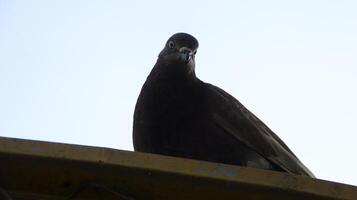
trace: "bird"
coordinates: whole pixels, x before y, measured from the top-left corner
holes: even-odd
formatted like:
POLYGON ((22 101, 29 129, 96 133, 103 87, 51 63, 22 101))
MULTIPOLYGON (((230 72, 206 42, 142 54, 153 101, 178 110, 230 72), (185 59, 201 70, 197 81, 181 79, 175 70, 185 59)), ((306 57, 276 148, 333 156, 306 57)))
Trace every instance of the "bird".
POLYGON ((155 64, 142 87, 135 106, 133 124, 133 141, 134 151, 206 161, 283 172, 291 174, 316 178, 313 174, 274 132, 234 97, 222 89, 218 87, 200 80, 195 74, 195 57, 199 44, 195 37, 187 33, 180 32, 173 35, 168 39, 159 55, 155 64))

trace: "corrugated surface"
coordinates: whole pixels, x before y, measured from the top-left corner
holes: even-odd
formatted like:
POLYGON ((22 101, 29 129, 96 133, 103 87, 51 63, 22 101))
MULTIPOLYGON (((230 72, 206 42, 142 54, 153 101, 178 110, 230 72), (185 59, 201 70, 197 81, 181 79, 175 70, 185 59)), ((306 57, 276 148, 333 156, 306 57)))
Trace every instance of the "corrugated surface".
POLYGON ((0 137, 0 187, 6 191, 13 197, 23 199, 66 199, 72 195, 73 199, 148 199, 167 200, 190 199, 250 199, 254 200, 271 199, 291 200, 306 199, 336 199, 357 200, 357 188, 353 186, 281 173, 234 166, 148 154, 93 147, 45 142, 7 138, 0 137))

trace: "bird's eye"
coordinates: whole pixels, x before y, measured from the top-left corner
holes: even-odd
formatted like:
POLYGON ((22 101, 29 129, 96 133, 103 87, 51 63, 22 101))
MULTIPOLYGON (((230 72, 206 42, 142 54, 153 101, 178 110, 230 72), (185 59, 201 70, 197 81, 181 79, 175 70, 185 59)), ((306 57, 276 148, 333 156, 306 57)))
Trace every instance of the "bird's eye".
POLYGON ((175 46, 175 43, 172 41, 169 41, 168 45, 171 49, 172 48, 175 46))
POLYGON ((196 55, 197 51, 194 51, 193 54, 196 55))

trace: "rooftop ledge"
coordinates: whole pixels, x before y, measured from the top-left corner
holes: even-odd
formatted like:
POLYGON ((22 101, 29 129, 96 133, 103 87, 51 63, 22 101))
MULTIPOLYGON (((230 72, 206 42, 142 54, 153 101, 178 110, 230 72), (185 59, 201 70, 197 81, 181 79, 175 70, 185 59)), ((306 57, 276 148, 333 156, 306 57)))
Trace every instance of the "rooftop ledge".
POLYGON ((45 199, 111 199, 137 200, 141 199, 148 200, 153 199, 157 200, 200 199, 243 199, 260 200, 264 199, 297 200, 338 199, 357 200, 357 187, 354 186, 282 173, 235 166, 164 156, 105 148, 47 142, 0 137, 0 199, 40 200, 45 199))

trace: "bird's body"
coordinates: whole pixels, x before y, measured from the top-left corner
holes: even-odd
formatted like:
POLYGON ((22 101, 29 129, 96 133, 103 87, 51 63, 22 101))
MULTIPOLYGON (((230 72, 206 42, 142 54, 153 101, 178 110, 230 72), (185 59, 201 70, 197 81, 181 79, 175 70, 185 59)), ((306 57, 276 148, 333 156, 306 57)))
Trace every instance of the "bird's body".
POLYGON ((182 53, 183 46, 194 53, 198 46, 197 40, 188 34, 179 33, 170 38, 145 83, 142 89, 137 102, 134 115, 133 135, 134 147, 136 151, 152 153, 231 164, 285 172, 313 177, 313 175, 299 160, 285 144, 262 122, 232 96, 221 89, 198 79, 194 72, 194 55, 189 58, 187 52, 182 53), (175 49, 169 45, 171 41, 175 42, 175 49))

